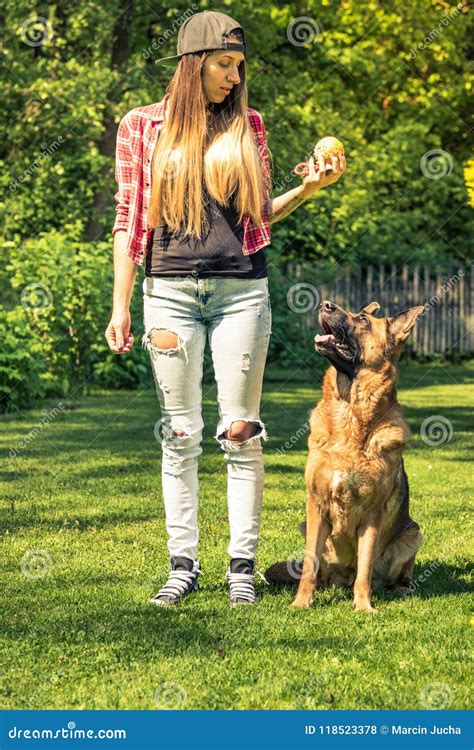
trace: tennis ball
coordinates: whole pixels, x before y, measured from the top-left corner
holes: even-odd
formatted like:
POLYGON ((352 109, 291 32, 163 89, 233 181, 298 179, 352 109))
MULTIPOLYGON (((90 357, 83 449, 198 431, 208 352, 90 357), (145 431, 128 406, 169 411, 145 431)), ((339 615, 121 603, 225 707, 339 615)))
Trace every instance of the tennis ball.
POLYGON ((334 137, 329 136, 321 139, 317 142, 314 148, 314 153, 315 159, 320 153, 324 158, 330 156, 331 152, 344 152, 344 146, 341 141, 334 137))
POLYGON ((332 164, 327 160, 331 158, 331 153, 333 152, 344 153, 344 144, 336 138, 332 136, 328 136, 321 139, 317 142, 314 148, 314 157, 316 165, 320 154, 322 156, 326 164, 326 173, 332 171, 332 164))
MULTIPOLYGON (((322 155, 326 164, 326 173, 332 171, 332 163, 327 161, 329 160, 331 152, 344 153, 344 146, 341 141, 332 136, 328 136, 317 142, 313 149, 314 165, 317 171, 319 168, 319 155, 322 155)), ((301 162, 292 170, 294 174, 296 174, 302 177, 308 176, 309 172, 309 167, 307 162, 301 162)))

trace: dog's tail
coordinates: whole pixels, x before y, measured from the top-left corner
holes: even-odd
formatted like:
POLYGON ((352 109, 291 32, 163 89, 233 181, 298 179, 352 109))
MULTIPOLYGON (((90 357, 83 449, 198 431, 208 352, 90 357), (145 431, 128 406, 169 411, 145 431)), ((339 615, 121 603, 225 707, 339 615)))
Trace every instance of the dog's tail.
POLYGON ((265 575, 266 581, 279 585, 290 585, 300 581, 303 563, 303 558, 299 559, 291 559, 284 561, 277 562, 272 565, 266 570, 265 575))
MULTIPOLYGON (((303 564, 303 558, 298 559, 289 559, 285 561, 276 562, 267 569, 265 573, 265 578, 270 582, 279 585, 290 585, 296 583, 301 579, 303 564)), ((299 527, 300 532, 304 538, 306 532, 306 522, 302 522, 299 527)))

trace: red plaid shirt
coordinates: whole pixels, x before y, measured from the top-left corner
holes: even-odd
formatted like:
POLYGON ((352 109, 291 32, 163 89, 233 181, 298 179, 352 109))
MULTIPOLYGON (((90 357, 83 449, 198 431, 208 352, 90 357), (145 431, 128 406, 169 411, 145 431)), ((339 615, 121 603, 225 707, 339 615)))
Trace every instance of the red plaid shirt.
MULTIPOLYGON (((112 231, 112 235, 121 230, 127 230, 127 254, 135 263, 144 266, 146 253, 152 230, 147 223, 147 213, 151 191, 151 162, 158 135, 164 124, 163 110, 169 94, 164 99, 157 103, 133 109, 124 116, 118 126, 116 149, 115 178, 118 185, 118 190, 114 197, 116 204, 116 218, 112 231)), ((271 208, 270 188, 271 178, 268 149, 264 124, 262 117, 255 109, 247 108, 248 116, 262 161, 265 186, 265 199, 262 225, 255 226, 248 215, 244 217, 243 254, 253 254, 271 242, 269 219, 271 208)))

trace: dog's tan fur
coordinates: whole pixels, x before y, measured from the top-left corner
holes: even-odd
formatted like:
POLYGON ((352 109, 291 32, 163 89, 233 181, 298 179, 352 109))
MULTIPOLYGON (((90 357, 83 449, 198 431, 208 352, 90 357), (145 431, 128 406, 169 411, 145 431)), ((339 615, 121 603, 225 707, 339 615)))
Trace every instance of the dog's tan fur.
MULTIPOLYGON (((297 594, 291 607, 304 608, 311 606, 316 585, 354 586, 353 606, 356 610, 371 612, 371 589, 381 585, 407 592, 412 576, 415 556, 421 541, 419 527, 409 516, 407 478, 403 466, 402 453, 410 433, 397 400, 396 389, 397 360, 422 307, 413 308, 394 318, 377 318, 373 313, 380 306, 374 302, 359 313, 350 313, 327 301, 321 307, 320 319, 327 330, 339 331, 337 342, 354 341, 357 348, 357 366, 352 374, 353 363, 339 362, 335 351, 319 349, 324 355, 337 358, 325 374, 322 399, 311 413, 305 479, 307 491, 305 556, 297 594)), ((295 577, 284 573, 290 569, 288 563, 277 563, 266 572, 268 580, 288 582, 295 577)))

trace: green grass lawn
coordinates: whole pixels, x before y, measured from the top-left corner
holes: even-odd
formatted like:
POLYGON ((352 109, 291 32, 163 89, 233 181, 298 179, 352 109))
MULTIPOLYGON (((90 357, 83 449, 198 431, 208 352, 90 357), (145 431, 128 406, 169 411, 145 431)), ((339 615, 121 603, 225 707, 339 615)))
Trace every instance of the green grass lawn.
MULTIPOLYGON (((56 404, 52 401, 24 414, 3 416, 2 550, 1 707, 45 709, 152 709, 157 708, 214 709, 418 709, 430 706, 459 709, 468 707, 467 663, 469 655, 468 507, 472 489, 468 450, 472 445, 474 365, 403 365, 399 392, 413 435, 404 457, 411 487, 411 512, 425 534, 414 576, 426 575, 415 596, 404 600, 388 594, 374 594, 375 614, 353 613, 350 592, 335 589, 319 594, 311 611, 290 611, 291 589, 279 590, 260 581, 261 604, 254 608, 229 609, 224 577, 227 561, 226 475, 223 454, 213 438, 217 417, 214 385, 204 387, 205 438, 200 463, 200 515, 202 590, 177 608, 159 609, 147 603, 168 570, 158 444, 153 437, 153 427, 160 414, 154 386, 142 392, 97 392, 80 399, 79 407, 63 411, 28 440, 27 435, 56 404), (425 444, 419 432, 425 418, 442 415, 452 426, 452 439, 438 447, 425 444), (40 578, 28 556, 36 549, 46 568, 40 578), (22 440, 26 443, 14 458, 8 455, 22 440)), ((305 368, 277 379, 269 366, 260 415, 267 425, 270 440, 264 444, 266 475, 258 570, 303 549, 298 525, 304 516, 305 491, 303 478, 307 435, 303 425, 320 392, 320 383, 305 368)))

